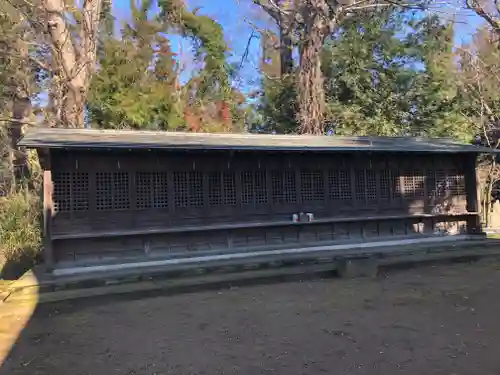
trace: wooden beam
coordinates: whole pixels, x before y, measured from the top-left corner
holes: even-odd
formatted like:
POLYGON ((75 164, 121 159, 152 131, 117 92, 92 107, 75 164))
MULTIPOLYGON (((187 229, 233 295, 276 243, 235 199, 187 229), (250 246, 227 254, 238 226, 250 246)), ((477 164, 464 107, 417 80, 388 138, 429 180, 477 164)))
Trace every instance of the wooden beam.
POLYGON ((467 212, 474 212, 478 214, 469 216, 467 220, 467 228, 468 232, 473 234, 482 232, 480 220, 479 209, 478 188, 478 184, 476 167, 477 155, 466 155, 465 158, 464 165, 467 208, 467 212))
POLYGON ((52 229, 52 222, 54 213, 53 200, 53 190, 52 175, 50 167, 50 157, 48 161, 47 159, 45 165, 46 168, 43 173, 43 248, 45 263, 48 271, 51 272, 54 268, 54 256, 53 252, 52 229))

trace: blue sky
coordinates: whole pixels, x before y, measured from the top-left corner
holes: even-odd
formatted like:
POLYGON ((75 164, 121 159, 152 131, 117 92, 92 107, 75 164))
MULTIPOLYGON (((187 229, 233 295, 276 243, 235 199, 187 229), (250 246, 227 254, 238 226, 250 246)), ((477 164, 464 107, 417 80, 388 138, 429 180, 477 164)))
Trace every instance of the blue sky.
MULTIPOLYGON (((251 0, 186 0, 190 9, 200 7, 200 13, 210 16, 223 26, 226 40, 231 50, 231 61, 240 61, 246 47, 248 39, 252 32, 252 27, 248 22, 249 18, 258 23, 261 27, 266 23, 266 19, 261 16, 258 7, 252 4, 251 0)), ((481 19, 471 12, 463 10, 459 10, 449 7, 444 7, 436 10, 446 17, 454 17, 456 24, 455 44, 461 44, 468 41, 476 28, 482 24, 481 19)), ((258 39, 254 39, 251 44, 248 57, 243 66, 240 81, 236 83, 240 89, 246 92, 258 87, 259 71, 259 62, 260 48, 258 39)), ((119 20, 126 20, 130 18, 130 0, 113 0, 114 16, 119 20)), ((172 47, 177 54, 184 56, 184 62, 190 62, 190 44, 178 37, 171 37, 172 47)), ((190 67, 187 63, 185 75, 189 75, 190 67)))

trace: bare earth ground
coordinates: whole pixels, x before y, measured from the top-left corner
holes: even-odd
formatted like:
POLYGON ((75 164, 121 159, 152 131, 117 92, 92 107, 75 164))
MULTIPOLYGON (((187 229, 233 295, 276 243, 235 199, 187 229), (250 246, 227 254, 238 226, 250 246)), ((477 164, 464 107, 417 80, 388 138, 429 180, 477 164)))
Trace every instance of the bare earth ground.
POLYGON ((500 374, 500 264, 488 262, 471 264, 445 265, 393 272, 374 280, 347 280, 333 279, 254 286, 167 296, 121 300, 106 297, 98 302, 82 300, 75 302, 41 306, 23 331, 9 357, 0 369, 0 375, 47 374, 51 375, 174 374, 178 375, 203 374, 279 374, 288 375, 311 374, 427 374, 468 374, 475 375, 500 374))

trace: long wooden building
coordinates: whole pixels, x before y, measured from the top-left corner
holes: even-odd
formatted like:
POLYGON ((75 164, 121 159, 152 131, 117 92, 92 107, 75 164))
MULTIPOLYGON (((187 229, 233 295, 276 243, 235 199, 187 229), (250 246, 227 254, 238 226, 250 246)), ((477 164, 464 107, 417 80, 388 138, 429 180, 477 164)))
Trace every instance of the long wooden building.
POLYGON ((313 254, 336 256, 354 249, 371 249, 437 241, 460 241, 482 232, 479 223, 475 167, 478 153, 490 151, 484 148, 443 139, 227 134, 207 134, 42 128, 30 130, 19 145, 37 149, 44 173, 44 247, 46 263, 54 275, 70 275, 87 272, 105 272, 239 259, 243 262, 262 257, 294 257, 313 254))

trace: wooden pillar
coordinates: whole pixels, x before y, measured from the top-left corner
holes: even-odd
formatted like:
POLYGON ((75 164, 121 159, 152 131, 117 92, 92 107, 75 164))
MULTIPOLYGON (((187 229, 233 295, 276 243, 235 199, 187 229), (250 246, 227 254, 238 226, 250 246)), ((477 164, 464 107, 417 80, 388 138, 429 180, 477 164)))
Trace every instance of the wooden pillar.
POLYGON ((53 188, 51 168, 50 152, 47 150, 43 152, 39 151, 40 162, 43 169, 43 231, 42 233, 43 237, 44 259, 48 273, 52 271, 54 267, 54 261, 52 237, 52 223, 54 211, 53 206, 53 188))
POLYGON ((477 154, 472 155, 466 155, 464 163, 465 180, 467 207, 467 211, 475 214, 468 217, 467 224, 467 231, 471 234, 478 234, 482 232, 480 220, 478 192, 478 185, 476 167, 477 154))

